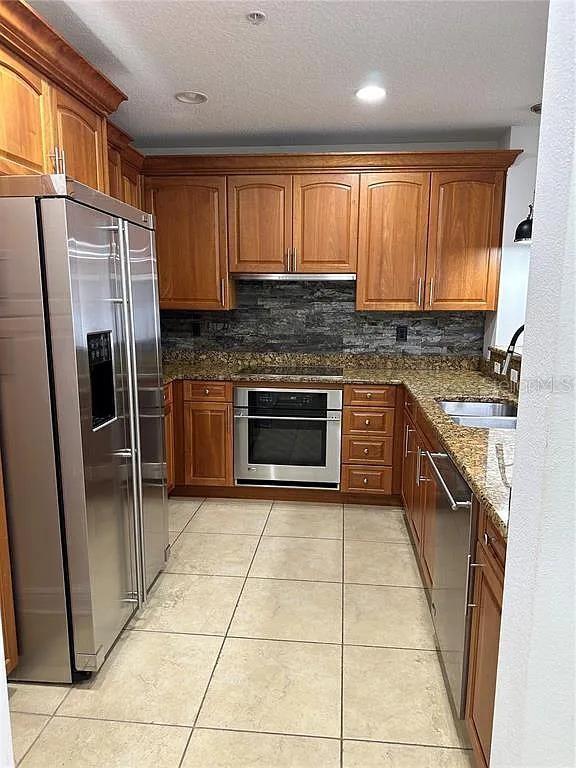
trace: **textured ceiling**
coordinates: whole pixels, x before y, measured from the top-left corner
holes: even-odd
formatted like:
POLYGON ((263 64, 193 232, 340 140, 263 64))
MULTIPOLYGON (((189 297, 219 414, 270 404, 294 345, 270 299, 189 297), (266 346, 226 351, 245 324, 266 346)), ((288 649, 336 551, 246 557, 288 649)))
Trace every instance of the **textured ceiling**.
POLYGON ((140 146, 304 144, 379 142, 401 137, 463 135, 536 121, 527 108, 541 99, 548 4, 543 0, 257 0, 253 2, 220 0, 65 0, 36 0, 31 3, 58 30, 127 94, 130 102, 122 105, 113 120, 135 137, 140 146), (389 95, 382 105, 363 105, 353 98, 356 88, 374 80, 385 86, 389 95), (172 95, 181 90, 201 90, 209 96, 208 103, 198 106, 179 104, 172 95), (269 20, 258 27, 245 20, 247 11, 264 9, 269 20))

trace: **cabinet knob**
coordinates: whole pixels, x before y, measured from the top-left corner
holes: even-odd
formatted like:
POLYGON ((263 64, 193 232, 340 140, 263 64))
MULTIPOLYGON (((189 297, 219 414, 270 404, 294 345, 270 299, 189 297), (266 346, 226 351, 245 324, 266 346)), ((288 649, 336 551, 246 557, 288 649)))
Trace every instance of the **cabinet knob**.
POLYGON ((368 484, 368 479, 369 478, 365 477, 363 479, 363 484, 366 485, 368 484))
POLYGON ((207 395, 209 395, 209 391, 210 392, 208 388, 205 388, 204 393, 207 395))
POLYGON ((366 419, 365 421, 365 425, 370 425, 370 419, 366 419))
POLYGON ((366 394, 366 398, 369 399, 373 398, 372 397, 372 393, 371 392, 367 392, 366 394))
POLYGON ((363 452, 366 456, 367 454, 368 456, 369 450, 368 448, 364 448, 363 452))

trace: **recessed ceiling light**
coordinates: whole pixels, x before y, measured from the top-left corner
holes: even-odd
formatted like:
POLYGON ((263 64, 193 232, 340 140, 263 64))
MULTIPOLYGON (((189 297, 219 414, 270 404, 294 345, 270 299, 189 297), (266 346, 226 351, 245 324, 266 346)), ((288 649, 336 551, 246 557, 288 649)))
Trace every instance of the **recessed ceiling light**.
POLYGON ((383 101, 386 96, 386 92, 384 88, 376 85, 369 85, 359 89, 355 94, 358 99, 367 103, 377 103, 383 101))
POLYGON ((257 25, 261 24, 266 21, 267 17, 263 11, 255 11, 248 13, 246 17, 252 25, 257 25))
POLYGON ((175 94, 175 99, 183 103, 192 104, 201 104, 207 101, 208 99, 207 95, 201 92, 193 91, 183 91, 175 94))

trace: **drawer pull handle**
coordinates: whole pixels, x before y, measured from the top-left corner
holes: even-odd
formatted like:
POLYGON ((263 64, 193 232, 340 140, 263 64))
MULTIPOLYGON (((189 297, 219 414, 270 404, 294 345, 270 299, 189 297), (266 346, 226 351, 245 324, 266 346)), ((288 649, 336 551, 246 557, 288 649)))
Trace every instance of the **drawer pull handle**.
POLYGON ((369 450, 368 448, 364 448, 363 452, 366 456, 367 454, 368 456, 369 450))
POLYGON ((365 477, 363 479, 363 484, 366 485, 368 484, 368 479, 369 478, 365 477))
POLYGON ((370 425, 370 419, 366 419, 365 421, 365 425, 370 425))

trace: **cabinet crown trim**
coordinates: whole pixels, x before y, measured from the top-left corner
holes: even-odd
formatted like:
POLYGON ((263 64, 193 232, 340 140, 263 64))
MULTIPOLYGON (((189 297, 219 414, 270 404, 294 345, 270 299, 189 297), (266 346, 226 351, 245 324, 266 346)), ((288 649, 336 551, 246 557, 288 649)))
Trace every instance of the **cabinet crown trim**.
POLYGON ((276 173, 280 172, 369 171, 402 169, 407 170, 444 170, 449 169, 462 170, 471 169, 504 170, 511 166, 523 150, 481 150, 429 152, 347 153, 273 154, 240 155, 150 155, 145 157, 143 171, 146 176, 218 173, 229 174, 251 172, 276 173))
POLYGON ((0 0, 0 43, 23 59, 51 81, 65 89, 104 116, 111 113, 128 97, 91 64, 49 25, 44 19, 25 3, 18 0, 0 0))

